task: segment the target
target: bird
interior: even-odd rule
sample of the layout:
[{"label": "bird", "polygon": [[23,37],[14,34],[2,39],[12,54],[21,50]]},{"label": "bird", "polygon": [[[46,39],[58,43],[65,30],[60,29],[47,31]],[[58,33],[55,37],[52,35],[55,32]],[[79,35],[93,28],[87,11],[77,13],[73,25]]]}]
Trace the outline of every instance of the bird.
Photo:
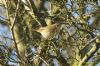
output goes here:
[{"label": "bird", "polygon": [[46,22],[47,26],[43,27],[41,27],[35,30],[35,31],[39,32],[42,36],[43,39],[50,39],[54,37],[55,33],[57,33],[59,29],[60,25],[59,27],[59,23],[52,24],[52,21],[50,19],[46,19]]}]

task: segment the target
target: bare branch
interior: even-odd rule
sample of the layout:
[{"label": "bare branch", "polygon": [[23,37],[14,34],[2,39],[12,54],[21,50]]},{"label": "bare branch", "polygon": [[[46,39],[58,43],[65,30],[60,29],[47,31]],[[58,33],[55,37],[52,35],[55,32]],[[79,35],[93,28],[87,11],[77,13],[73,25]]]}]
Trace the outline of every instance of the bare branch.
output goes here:
[{"label": "bare branch", "polygon": [[13,23],[11,28],[12,32],[12,34],[15,46],[16,50],[17,53],[19,58],[20,58],[20,55],[18,49],[16,40],[14,34],[14,26],[16,22],[17,15],[19,7],[19,3],[18,2],[17,6],[14,19],[13,18]]},{"label": "bare branch", "polygon": [[49,66],[49,65],[43,58],[39,57],[47,66]]},{"label": "bare branch", "polygon": [[82,66],[85,62],[89,60],[99,48],[98,48],[100,45],[100,43],[95,43],[97,44],[94,44],[90,51],[85,55],[81,61],[80,61],[78,66]]}]

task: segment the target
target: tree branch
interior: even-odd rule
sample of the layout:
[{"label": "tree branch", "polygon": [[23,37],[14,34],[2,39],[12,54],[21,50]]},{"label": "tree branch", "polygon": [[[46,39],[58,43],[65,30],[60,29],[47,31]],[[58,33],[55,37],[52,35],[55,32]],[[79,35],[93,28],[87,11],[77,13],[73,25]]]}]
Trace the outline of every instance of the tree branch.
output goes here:
[{"label": "tree branch", "polygon": [[81,66],[90,59],[99,48],[100,44],[100,43],[95,43],[97,44],[94,44],[90,51],[85,55],[81,61],[80,61],[78,66]]},{"label": "tree branch", "polygon": [[16,39],[14,33],[15,35],[14,30],[14,28],[16,21],[18,11],[19,7],[19,3],[18,2],[17,6],[14,19],[13,18],[13,23],[11,27],[12,33],[13,38],[16,50],[17,53],[19,58],[20,58],[20,56],[17,45]]}]

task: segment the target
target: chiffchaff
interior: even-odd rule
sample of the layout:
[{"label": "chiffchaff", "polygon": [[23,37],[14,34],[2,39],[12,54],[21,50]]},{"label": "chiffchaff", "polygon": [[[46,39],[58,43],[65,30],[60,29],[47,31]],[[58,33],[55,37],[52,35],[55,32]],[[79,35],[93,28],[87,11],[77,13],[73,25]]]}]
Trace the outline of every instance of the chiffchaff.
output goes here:
[{"label": "chiffchaff", "polygon": [[59,28],[60,30],[60,25],[57,23],[53,24],[52,25],[51,20],[47,19],[46,22],[47,26],[43,27],[39,27],[41,28],[34,30],[36,31],[40,33],[41,33],[43,39],[48,39],[53,38],[56,32],[58,32]]},{"label": "chiffchaff", "polygon": [[45,27],[41,27],[35,31],[37,31],[37,32],[41,33],[42,37],[46,39],[51,38],[52,38],[57,30],[56,31],[57,27],[58,24],[53,24]]}]

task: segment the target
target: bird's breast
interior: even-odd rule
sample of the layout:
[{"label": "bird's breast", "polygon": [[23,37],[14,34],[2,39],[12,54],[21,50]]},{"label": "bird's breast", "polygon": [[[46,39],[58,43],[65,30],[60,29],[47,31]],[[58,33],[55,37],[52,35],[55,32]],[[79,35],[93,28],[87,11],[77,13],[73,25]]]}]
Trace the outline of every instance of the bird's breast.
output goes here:
[{"label": "bird's breast", "polygon": [[49,30],[43,30],[41,31],[42,37],[46,39],[50,37],[50,33]]}]

